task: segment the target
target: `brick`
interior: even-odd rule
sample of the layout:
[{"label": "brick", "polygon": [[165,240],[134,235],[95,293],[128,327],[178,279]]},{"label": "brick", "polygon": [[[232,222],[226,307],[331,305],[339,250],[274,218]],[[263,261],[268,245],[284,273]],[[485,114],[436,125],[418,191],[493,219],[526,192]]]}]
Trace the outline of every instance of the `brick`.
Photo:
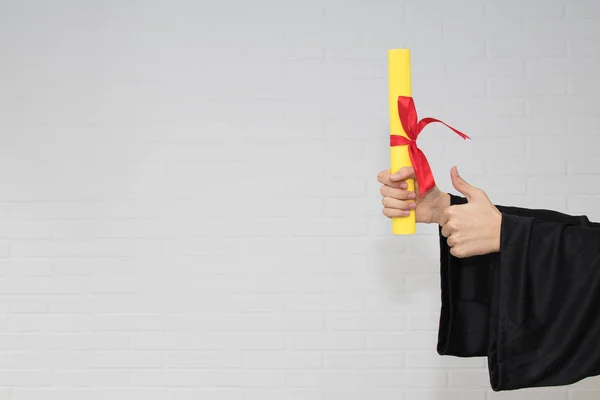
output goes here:
[{"label": "brick", "polygon": [[293,388],[319,388],[323,389],[328,388],[361,388],[365,387],[366,375],[364,372],[351,371],[338,371],[334,370],[332,371],[295,372],[288,373],[286,379],[286,385]]},{"label": "brick", "polygon": [[[580,390],[576,389],[571,391],[569,400],[592,400],[597,398],[598,396],[598,390]],[[556,397],[559,398],[560,400],[560,397]]]},{"label": "brick", "polygon": [[328,390],[324,395],[324,400],[366,400],[374,398],[381,400],[394,400],[403,399],[403,390],[399,389],[387,389],[374,388],[370,389],[339,390],[336,389]]},{"label": "brick", "polygon": [[565,78],[555,77],[549,79],[545,76],[536,74],[535,76],[530,76],[526,78],[492,78],[488,79],[490,91],[490,95],[494,97],[502,97],[545,96],[549,97],[556,96],[565,96],[567,93],[567,82]]},{"label": "brick", "polygon": [[570,175],[567,177],[560,180],[558,185],[556,178],[544,177],[533,177],[528,180],[528,187],[530,191],[541,194],[556,194],[560,195],[573,194],[593,194],[597,191],[595,188],[588,185],[589,179],[593,179],[594,175]]},{"label": "brick", "polygon": [[382,387],[415,388],[436,388],[434,387],[440,388],[445,387],[447,383],[447,376],[445,372],[435,371],[421,371],[417,372],[409,371],[402,371],[387,371],[373,372],[368,375],[368,381],[367,383],[369,387]]},{"label": "brick", "polygon": [[412,275],[405,278],[404,285],[404,292],[410,294],[424,292],[434,292],[440,289],[440,278],[437,276],[430,276]]},{"label": "brick", "polygon": [[592,157],[580,157],[582,158],[575,159],[568,162],[569,169],[569,173],[574,174],[580,175],[584,175],[591,174],[591,175],[600,173],[600,166],[597,165]]},{"label": "brick", "polygon": [[56,385],[59,387],[80,388],[86,388],[91,386],[106,385],[106,387],[123,388],[130,386],[131,378],[131,372],[124,370],[118,370],[114,371],[106,370],[99,370],[84,370],[62,371],[56,372],[54,380]]},{"label": "brick", "polygon": [[405,364],[404,359],[404,354],[399,352],[333,352],[324,354],[324,367],[329,369],[350,369],[354,370],[375,369],[398,369],[403,368]]},{"label": "brick", "polygon": [[246,388],[244,400],[323,400],[323,393],[318,389],[295,388],[277,389],[251,388]]},{"label": "brick", "polygon": [[[416,312],[439,312],[440,301],[439,298],[438,293],[432,294],[420,294],[408,295],[397,292],[384,295],[365,295],[365,302],[364,309],[368,311],[404,313],[409,311]],[[406,306],[410,303],[410,307]]]},{"label": "brick", "polygon": [[438,369],[455,368],[459,369],[472,368],[482,368],[487,365],[485,361],[482,357],[474,358],[461,358],[457,357],[441,356],[436,353],[428,352],[413,352],[411,351],[406,354],[407,367],[411,369]]},{"label": "brick", "polygon": [[51,399],[57,399],[74,400],[84,398],[94,400],[98,400],[109,397],[113,398],[136,398],[138,397],[150,400],[166,400],[166,391],[158,390],[119,388],[58,388],[16,388],[13,392],[14,399],[24,400],[37,399],[42,395],[46,398]]},{"label": "brick", "polygon": [[570,195],[567,200],[567,207],[569,213],[580,214],[584,214],[587,212],[594,212],[600,199],[600,195],[591,194],[589,195]]},{"label": "brick", "polygon": [[439,329],[439,314],[435,313],[431,313],[427,314],[417,314],[408,316],[408,330],[412,331],[425,330],[433,331]]},{"label": "brick", "polygon": [[30,400],[37,399],[41,396],[50,399],[58,399],[73,400],[80,399],[84,396],[87,398],[93,398],[89,389],[79,389],[75,388],[67,389],[60,389],[45,387],[38,388],[32,387],[18,387],[10,390],[10,398],[8,392],[0,394],[0,399],[7,399]]},{"label": "brick", "polygon": [[200,398],[208,398],[216,400],[246,400],[243,390],[234,388],[208,389],[172,388],[166,391],[166,400],[194,400]]},{"label": "brick", "polygon": [[359,333],[349,332],[308,332],[304,333],[291,333],[287,335],[287,348],[291,350],[361,350],[365,348],[365,335]]},{"label": "brick", "polygon": [[517,135],[522,136],[526,135],[531,136],[540,135],[545,136],[563,136],[568,130],[568,120],[564,118],[556,116],[530,117],[521,118],[517,117],[506,117],[498,118],[494,123],[492,134],[493,136],[504,137],[513,136]]},{"label": "brick", "polygon": [[600,154],[596,144],[600,144],[600,138],[593,136],[580,136],[576,143],[565,142],[564,138],[558,137],[534,138],[529,138],[527,142],[528,156],[532,158],[566,160],[570,158],[568,155],[576,151],[578,152],[577,157],[585,158]]},{"label": "brick", "polygon": [[302,369],[318,369],[323,365],[321,353],[316,351],[288,351],[290,352],[279,351],[271,352],[259,351],[253,352],[244,352],[243,359],[245,368],[254,369],[289,369],[293,370]]},{"label": "brick", "polygon": [[[298,256],[291,260],[282,261],[280,256],[275,260],[280,266],[280,268],[291,268],[297,271],[301,271],[306,274],[360,274],[364,273],[368,262],[365,257],[358,254],[352,254],[349,248],[348,254],[341,256],[341,252],[336,253],[332,251],[327,251],[328,254],[305,256]],[[264,256],[261,262],[265,262]]]},{"label": "brick", "polygon": [[488,161],[487,168],[489,175],[505,175],[520,176],[551,175],[559,179],[564,178],[567,172],[567,166],[565,162],[560,160],[546,159],[534,161],[529,159],[519,158],[506,158],[503,160],[492,160]]},{"label": "brick", "polygon": [[367,348],[374,350],[414,350],[435,348],[435,345],[437,341],[437,334],[430,333],[426,334],[422,332],[408,332],[404,333],[388,333],[390,334],[377,333],[369,334],[367,338]]},{"label": "brick", "polygon": [[490,396],[495,400],[496,399],[501,400],[505,399],[526,400],[567,400],[573,398],[577,399],[571,395],[571,398],[565,388],[546,389],[534,388],[526,388],[519,392],[509,395],[506,393],[498,392]]},{"label": "brick", "polygon": [[490,384],[489,379],[489,374],[487,370],[488,369],[484,369],[468,371],[457,369],[449,372],[448,381],[448,387],[460,387],[467,386],[473,388],[488,388]]},{"label": "brick", "polygon": [[325,325],[328,330],[357,331],[400,331],[406,329],[406,319],[404,315],[396,315],[388,313],[378,315],[376,314],[353,314],[349,316],[345,315],[340,315],[325,317]]},{"label": "brick", "polygon": [[[522,58],[516,57],[506,57],[504,58],[481,58],[466,60],[458,60],[445,64],[445,77],[452,79],[459,77],[469,79],[473,79],[477,78],[487,80],[492,79],[497,80],[502,79],[507,80],[523,78],[525,74],[525,62]],[[456,26],[459,22],[449,23],[444,25],[446,34],[451,34],[453,29],[460,29],[465,27],[465,25]],[[461,37],[477,33],[471,31],[460,35]]]},{"label": "brick", "polygon": [[242,352],[238,351],[222,351],[218,350],[200,351],[191,351],[183,349],[178,351],[171,350],[164,355],[164,364],[167,369],[189,369],[212,368],[224,369],[231,368],[240,368],[244,366],[244,361]]},{"label": "brick", "polygon": [[416,2],[407,3],[407,16],[409,20],[415,20],[431,18],[453,19],[458,17],[475,18],[481,17],[483,14],[483,4],[473,0],[464,0],[458,1],[452,5],[444,3],[440,3],[432,0]]},{"label": "brick", "polygon": [[75,315],[10,315],[8,319],[8,332],[45,332],[66,333],[83,332],[90,330],[90,321],[87,316]]},{"label": "brick", "polygon": [[521,19],[530,19],[534,20],[542,18],[554,18],[559,19],[564,16],[564,2],[560,0],[551,0],[546,3],[542,10],[536,1],[532,0],[519,1],[515,0],[510,0],[505,2],[499,3],[494,2],[486,3],[485,12],[486,17],[494,19],[508,18]]},{"label": "brick", "polygon": [[92,353],[87,357],[89,366],[93,368],[109,368],[113,369],[130,368],[137,368],[141,369],[150,368],[162,368],[165,364],[165,359],[164,354],[148,352],[115,352],[111,353]]},{"label": "brick", "polygon": [[[538,82],[545,81],[550,82],[554,85],[556,80],[562,85],[566,84],[566,77],[569,72],[575,72],[571,69],[574,67],[577,68],[578,61],[574,63],[569,58],[547,57],[537,57],[526,60],[527,78],[533,79]],[[583,64],[589,64],[585,59],[581,59]],[[578,68],[584,68],[584,65],[583,65]],[[533,101],[537,101],[537,99],[533,99]]]},{"label": "brick", "polygon": [[597,42],[597,37],[577,37],[577,41],[572,39],[567,42],[567,44],[570,54],[577,57],[596,57],[600,56],[600,49],[592,45]]},{"label": "brick", "polygon": [[249,313],[235,315],[172,315],[164,318],[164,324],[169,330],[180,331],[192,331],[200,329],[204,329],[212,331],[260,331],[264,332],[285,331],[314,331],[321,330],[324,325],[320,316],[309,314],[303,314]]},{"label": "brick", "polygon": [[52,263],[47,260],[10,259],[5,261],[0,261],[0,266],[6,273],[8,275],[15,277],[30,277],[47,276],[51,275],[54,268]]},{"label": "brick", "polygon": [[427,389],[416,390],[407,390],[405,396],[406,400],[486,400],[486,392],[482,390],[466,390],[444,389],[444,391]]},{"label": "brick", "polygon": [[499,37],[488,39],[487,43],[488,51],[491,56],[500,58],[507,57],[564,57],[567,52],[567,45],[565,40],[548,40],[543,38],[525,37],[518,41],[511,37]]},{"label": "brick", "polygon": [[299,294],[286,296],[285,307],[287,311],[296,312],[321,312],[325,313],[336,312],[352,312],[364,310],[364,301],[363,296],[359,295],[337,294],[326,295],[320,294]]},{"label": "brick", "polygon": [[[494,176],[493,178],[474,175],[467,177],[461,172],[461,174],[465,180],[474,186],[482,189],[492,198],[497,194],[526,194],[528,189],[527,183],[529,179],[523,176]],[[530,178],[533,179],[544,179],[542,178]],[[453,193],[460,194],[455,192]]]},{"label": "brick", "polygon": [[144,371],[140,370],[131,372],[131,383],[136,386],[147,387],[191,387],[195,386],[204,387],[230,387],[234,386],[251,387],[282,387],[285,381],[285,376],[283,372],[273,371],[224,370],[170,370],[165,371],[159,370],[152,370]]},{"label": "brick", "polygon": [[600,16],[600,8],[597,3],[586,1],[588,2],[566,2],[565,6],[566,14],[565,12],[567,18],[592,18]]},{"label": "brick", "polygon": [[570,77],[568,81],[569,87],[569,94],[576,96],[584,96],[597,95],[600,91],[600,79],[596,75],[592,74],[578,74]]}]

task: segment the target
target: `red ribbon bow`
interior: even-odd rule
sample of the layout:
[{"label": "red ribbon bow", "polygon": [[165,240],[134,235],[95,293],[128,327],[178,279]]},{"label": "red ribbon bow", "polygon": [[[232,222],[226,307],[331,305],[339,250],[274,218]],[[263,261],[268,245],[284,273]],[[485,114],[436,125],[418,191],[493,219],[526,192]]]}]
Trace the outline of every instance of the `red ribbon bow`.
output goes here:
[{"label": "red ribbon bow", "polygon": [[435,185],[435,181],[429,164],[424,154],[418,147],[416,143],[417,137],[425,126],[433,122],[440,122],[452,130],[464,139],[470,139],[467,135],[459,131],[440,120],[433,118],[424,118],[418,121],[415,105],[412,97],[398,96],[398,107],[399,117],[404,130],[409,138],[399,135],[390,135],[390,146],[397,146],[408,145],[409,154],[416,176],[419,188],[419,194],[421,195],[432,189]]}]

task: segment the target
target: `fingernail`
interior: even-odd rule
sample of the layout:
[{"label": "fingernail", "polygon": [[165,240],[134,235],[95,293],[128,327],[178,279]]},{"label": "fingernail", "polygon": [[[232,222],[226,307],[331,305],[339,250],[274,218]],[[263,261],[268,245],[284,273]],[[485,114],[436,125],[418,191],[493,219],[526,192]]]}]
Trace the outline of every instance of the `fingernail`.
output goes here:
[{"label": "fingernail", "polygon": [[404,211],[403,214],[405,216],[409,216],[410,215],[410,211]]},{"label": "fingernail", "polygon": [[409,206],[409,208],[413,209],[416,208],[416,204],[414,203],[410,203]]},{"label": "fingernail", "polygon": [[405,183],[403,183],[399,186],[403,189],[405,189],[409,186]]},{"label": "fingernail", "polygon": [[414,199],[416,198],[416,194],[414,193],[409,193],[408,196],[409,199]]}]

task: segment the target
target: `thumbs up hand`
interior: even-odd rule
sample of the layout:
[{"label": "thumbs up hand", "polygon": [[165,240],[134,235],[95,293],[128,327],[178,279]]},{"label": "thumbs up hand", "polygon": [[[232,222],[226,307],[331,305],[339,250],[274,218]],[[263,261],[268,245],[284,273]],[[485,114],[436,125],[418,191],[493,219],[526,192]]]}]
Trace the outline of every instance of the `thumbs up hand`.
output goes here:
[{"label": "thumbs up hand", "polygon": [[494,205],[483,190],[473,186],[459,176],[457,168],[453,167],[451,171],[451,177],[454,188],[466,197],[468,203],[464,204],[451,206],[445,209],[438,224],[442,227],[441,233],[446,238],[452,255],[459,258],[463,258],[500,251],[500,235],[502,219],[502,214]]}]

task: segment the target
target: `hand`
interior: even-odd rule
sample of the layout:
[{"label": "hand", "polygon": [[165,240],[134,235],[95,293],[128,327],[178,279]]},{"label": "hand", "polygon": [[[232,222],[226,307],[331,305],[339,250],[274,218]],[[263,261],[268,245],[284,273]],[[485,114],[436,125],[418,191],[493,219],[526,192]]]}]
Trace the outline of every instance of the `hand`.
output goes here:
[{"label": "hand", "polygon": [[456,167],[451,169],[451,178],[454,187],[467,198],[468,203],[464,204],[451,206],[444,210],[440,222],[442,235],[447,238],[447,242],[450,247],[450,253],[456,257],[462,258],[486,254],[499,251],[502,214],[493,204],[483,190],[474,187],[462,179],[458,174]]},{"label": "hand", "polygon": [[442,193],[436,186],[417,199],[418,188],[418,184],[415,180],[415,189],[416,193],[407,190],[408,184],[404,181],[411,178],[415,179],[414,167],[403,167],[394,174],[390,174],[390,170],[384,170],[379,173],[377,177],[378,181],[383,184],[380,191],[383,197],[382,201],[383,207],[383,214],[389,218],[396,217],[405,217],[410,214],[410,210],[414,209],[416,213],[415,218],[416,222],[421,223],[438,223],[444,209],[450,206],[450,196],[446,193]]}]

